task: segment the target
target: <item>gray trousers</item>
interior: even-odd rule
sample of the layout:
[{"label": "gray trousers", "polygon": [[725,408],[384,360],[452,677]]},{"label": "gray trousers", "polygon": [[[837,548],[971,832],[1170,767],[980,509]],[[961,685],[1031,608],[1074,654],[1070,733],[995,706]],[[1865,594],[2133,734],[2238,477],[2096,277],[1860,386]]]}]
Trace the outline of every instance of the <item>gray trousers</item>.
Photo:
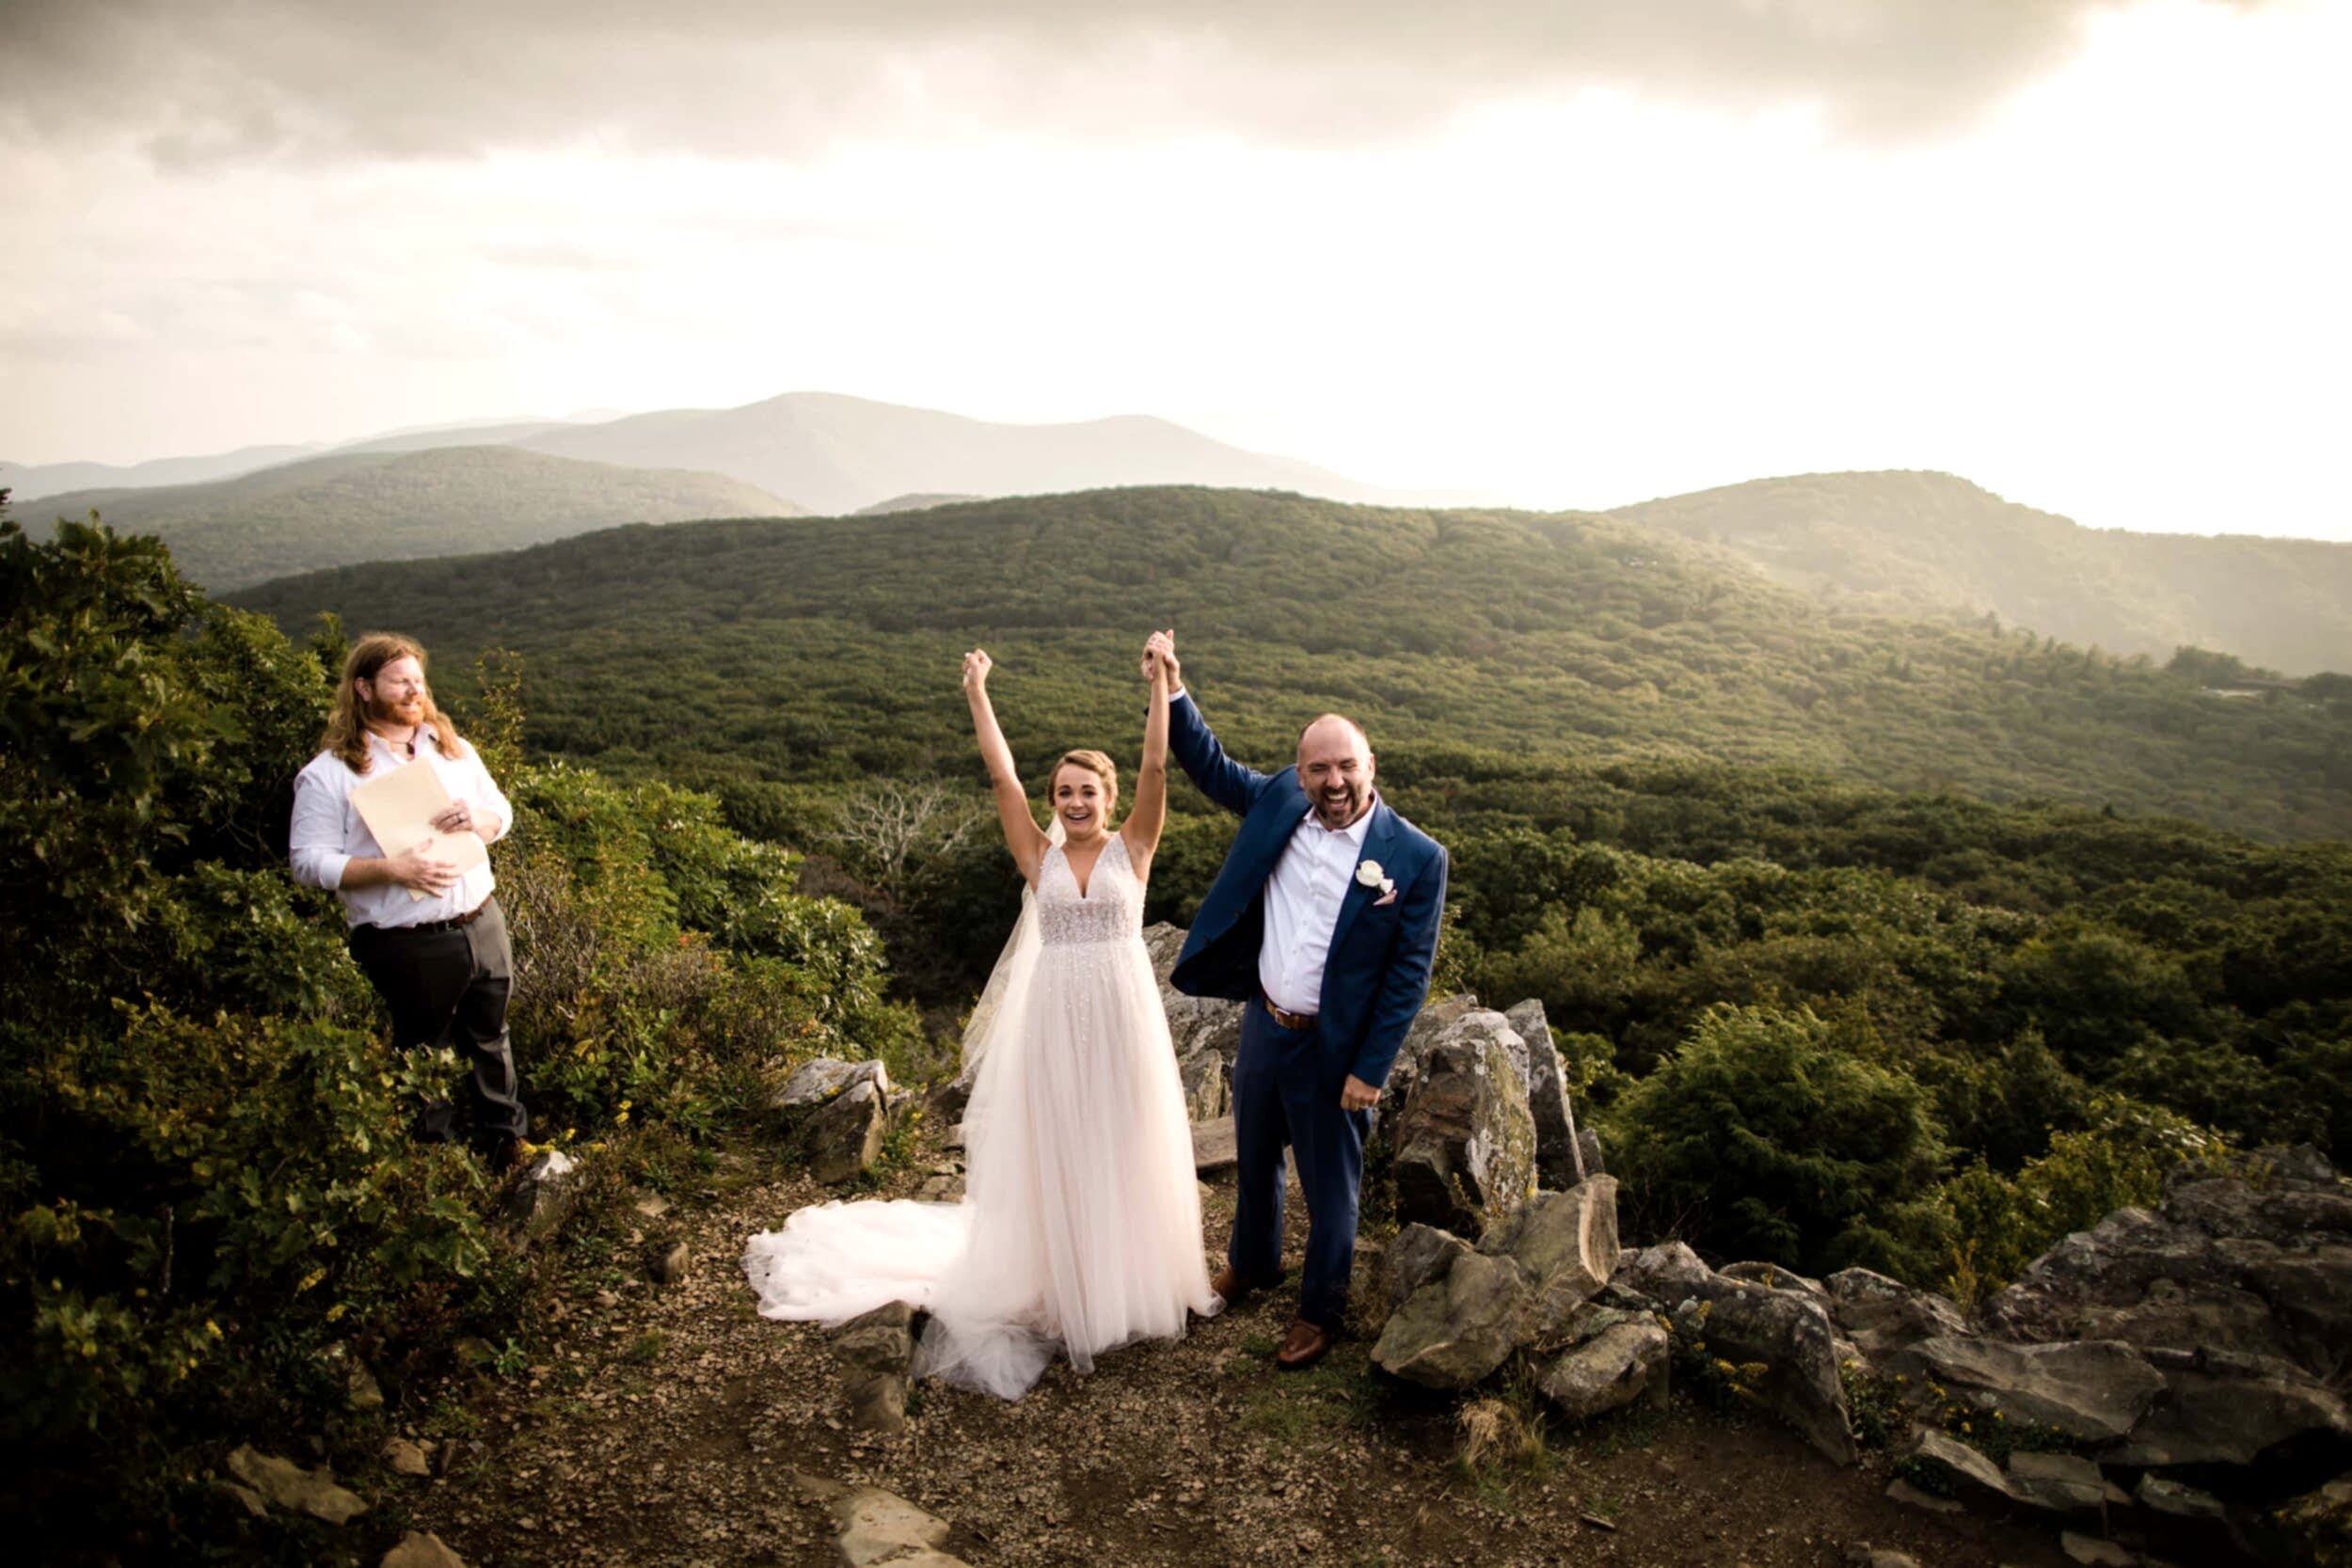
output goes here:
[{"label": "gray trousers", "polygon": [[[422,932],[364,925],[349,932],[350,951],[391,1013],[393,1047],[449,1046],[469,1066],[473,1143],[487,1152],[509,1137],[523,1138],[529,1127],[504,1021],[511,986],[511,948],[502,911],[493,895],[473,923],[458,928]],[[421,1141],[449,1141],[454,1134],[455,1107],[436,1100],[421,1108],[414,1132]]]}]

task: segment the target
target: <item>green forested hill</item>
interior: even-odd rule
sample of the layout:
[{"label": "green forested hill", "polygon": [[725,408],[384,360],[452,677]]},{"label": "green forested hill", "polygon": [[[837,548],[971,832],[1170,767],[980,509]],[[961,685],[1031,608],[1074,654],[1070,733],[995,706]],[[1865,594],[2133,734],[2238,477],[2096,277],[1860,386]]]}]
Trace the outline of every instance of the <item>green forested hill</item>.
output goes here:
[{"label": "green forested hill", "polygon": [[1896,789],[2176,814],[2270,837],[2352,837],[2352,706],[2321,681],[2248,700],[2217,699],[2185,675],[1973,623],[1841,614],[1759,578],[1724,552],[1613,517],[1355,507],[1280,494],[1160,487],[980,502],[882,517],[724,522],[607,531],[511,554],[352,568],[269,583],[240,596],[294,627],[329,610],[353,627],[398,625],[436,647],[445,683],[461,684],[470,651],[501,644],[525,656],[534,742],[626,769],[650,765],[804,783],[973,768],[957,656],[985,642],[1002,667],[995,689],[1017,754],[1035,760],[1073,743],[1129,750],[1139,706],[1135,653],[1150,627],[1173,626],[1204,706],[1241,755],[1279,761],[1302,720],[1327,706],[1359,715],[1401,780],[1422,753],[1473,751],[1589,765],[1651,760],[1769,765]]},{"label": "green forested hill", "polygon": [[[1994,611],[2011,624],[2068,641],[2164,658],[2184,644],[2225,652],[2255,664],[2298,673],[2352,668],[2352,545],[2233,533],[2215,537],[2089,530],[2065,518],[2006,501],[1959,478],[1932,472],[1865,472],[1766,479],[1620,509],[1609,515],[1725,546],[1782,581],[1841,608],[1907,614],[1954,610]],[[2216,518],[2216,528],[2242,526],[2248,519]]]},{"label": "green forested hill", "polygon": [[24,507],[28,516],[83,518],[93,509],[117,530],[160,536],[188,578],[216,591],[287,574],[369,560],[405,559],[525,546],[614,524],[703,517],[792,515],[799,508],[748,483],[711,473],[623,467],[500,446],[451,446],[421,451],[339,452],[212,483],[79,491],[43,498]]}]

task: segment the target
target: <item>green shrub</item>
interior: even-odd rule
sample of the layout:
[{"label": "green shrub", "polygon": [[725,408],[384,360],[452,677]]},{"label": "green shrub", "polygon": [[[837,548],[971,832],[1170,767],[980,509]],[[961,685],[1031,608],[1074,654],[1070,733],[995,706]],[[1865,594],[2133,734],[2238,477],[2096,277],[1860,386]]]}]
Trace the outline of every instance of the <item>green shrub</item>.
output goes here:
[{"label": "green shrub", "polygon": [[2071,1232],[2090,1228],[2117,1209],[2157,1203],[2167,1173],[2185,1160],[2218,1158],[2226,1147],[2218,1136],[2176,1112],[2105,1092],[2094,1098],[2087,1129],[2051,1133],[2046,1152],[2026,1161],[2014,1176],[2003,1176],[1979,1161],[1940,1184],[1931,1198],[1947,1240],[1949,1271],[1940,1287],[1970,1306],[2022,1274],[2032,1261]]},{"label": "green shrub", "polygon": [[1941,1134],[1925,1090],[1906,1074],[1856,1054],[1812,1011],[1721,1006],[1707,1012],[1690,1037],[1616,1101],[1607,1117],[1602,1137],[1636,1204],[1654,1216],[1683,1216],[1712,1248],[1738,1258],[1774,1260],[1811,1274],[1858,1263],[1902,1275],[1919,1266],[1918,1203],[1938,1173],[1943,1155]]},{"label": "green shrub", "polygon": [[[16,894],[0,910],[0,1446],[35,1459],[46,1508],[81,1519],[104,1497],[106,1528],[154,1549],[179,1538],[175,1511],[222,1447],[247,1435],[355,1436],[345,1379],[364,1360],[393,1386],[447,1369],[460,1340],[491,1343],[490,1369],[523,1365],[536,1263],[493,1242],[485,1171],[459,1147],[417,1147],[406,1132],[418,1099],[446,1094],[459,1068],[450,1052],[389,1050],[376,998],[348,957],[337,901],[294,886],[283,866],[292,778],[314,752],[342,648],[335,626],[299,649],[262,619],[208,603],[182,583],[159,546],[73,524],[38,546],[0,518],[0,869]],[[905,1053],[917,1036],[910,1010],[886,999],[881,945],[852,908],[795,894],[796,857],[727,830],[712,800],[661,784],[619,785],[580,769],[518,764],[518,670],[485,662],[480,735],[518,808],[515,832],[492,853],[515,936],[517,990],[510,1022],[526,1094],[545,1136],[663,1126],[665,1139],[711,1133],[753,1108],[764,1072],[816,1052]]]}]

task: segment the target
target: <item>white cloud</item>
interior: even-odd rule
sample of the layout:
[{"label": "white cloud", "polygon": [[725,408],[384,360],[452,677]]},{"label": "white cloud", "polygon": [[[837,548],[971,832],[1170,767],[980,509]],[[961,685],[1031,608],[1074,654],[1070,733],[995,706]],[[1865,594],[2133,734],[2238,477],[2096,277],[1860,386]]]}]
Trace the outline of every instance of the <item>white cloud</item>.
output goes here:
[{"label": "white cloud", "polygon": [[[2310,2],[2250,13],[2162,2],[2095,22],[2077,63],[1986,111],[1967,134],[1897,145],[1843,135],[1828,104],[1698,109],[1601,87],[1457,105],[1441,125],[1367,143],[1336,136],[1269,145],[1228,127],[1098,143],[987,119],[942,142],[908,131],[823,144],[790,159],[645,152],[639,132],[480,156],[269,157],[167,167],[127,145],[3,150],[20,245],[0,254],[0,456],[124,460],[529,408],[710,406],[812,388],[1026,420],[1152,411],[1379,483],[1486,490],[1538,505],[1599,506],[1772,473],[1872,467],[1938,467],[2092,524],[2352,534],[2331,467],[2348,408],[2332,377],[2352,353],[2342,278],[2352,272],[2329,209],[2352,118],[2328,70],[2352,41],[2344,9]],[[929,125],[977,111],[914,68],[876,87]],[[1143,47],[1120,32],[1095,56],[1063,48],[1070,69]]]}]

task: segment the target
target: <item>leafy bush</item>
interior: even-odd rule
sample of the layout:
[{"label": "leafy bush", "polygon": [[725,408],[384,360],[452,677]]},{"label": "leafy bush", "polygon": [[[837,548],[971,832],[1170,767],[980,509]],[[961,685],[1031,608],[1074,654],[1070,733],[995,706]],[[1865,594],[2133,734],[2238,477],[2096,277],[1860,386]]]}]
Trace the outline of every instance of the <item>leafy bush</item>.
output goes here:
[{"label": "leafy bush", "polygon": [[1824,1020],[1808,1010],[1722,1006],[1707,1012],[1689,1039],[1617,1100],[1602,1132],[1634,1203],[1653,1216],[1688,1215],[1714,1246],[1739,1258],[1780,1260],[1810,1273],[1860,1264],[1899,1274],[1915,1272],[1918,1262],[1920,1204],[1939,1170],[1944,1147],[1927,1092],[1906,1074],[1851,1053]]},{"label": "leafy bush", "polygon": [[1949,1239],[1949,1273],[1941,1283],[1947,1292],[1971,1305],[2023,1273],[2027,1265],[2069,1233],[2090,1228],[2120,1207],[2153,1205],[2161,1196],[2165,1175],[2183,1161],[2218,1159],[2226,1148],[2210,1131],[2173,1111],[2105,1093],[2092,1104],[2089,1128],[2052,1133],[2047,1152],[2027,1161],[2014,1176],[2002,1176],[1978,1161],[1939,1185],[1931,1198]]},{"label": "leafy bush", "polygon": [[[361,1360],[401,1381],[446,1366],[453,1341],[471,1333],[512,1345],[532,1266],[493,1240],[485,1171],[461,1148],[414,1146],[405,1131],[419,1097],[446,1091],[458,1067],[450,1052],[388,1050],[374,996],[348,957],[337,901],[293,885],[283,866],[291,780],[314,751],[342,647],[336,628],[299,648],[262,618],[209,603],[181,581],[159,546],[73,524],[39,546],[0,517],[0,870],[16,893],[0,911],[0,1439],[25,1488],[64,1517],[109,1497],[108,1519],[157,1549],[213,1452],[242,1435],[295,1430],[333,1438],[350,1424],[345,1380]],[[620,785],[565,766],[516,766],[513,664],[486,672],[483,741],[496,749],[519,820],[494,858],[515,935],[517,993],[510,1022],[528,1100],[558,1137],[651,1122],[709,1132],[753,1106],[763,1073],[816,1051],[904,1053],[915,1035],[908,1009],[886,1000],[880,942],[850,907],[795,894],[796,857],[727,830],[712,799],[656,784]]]}]

